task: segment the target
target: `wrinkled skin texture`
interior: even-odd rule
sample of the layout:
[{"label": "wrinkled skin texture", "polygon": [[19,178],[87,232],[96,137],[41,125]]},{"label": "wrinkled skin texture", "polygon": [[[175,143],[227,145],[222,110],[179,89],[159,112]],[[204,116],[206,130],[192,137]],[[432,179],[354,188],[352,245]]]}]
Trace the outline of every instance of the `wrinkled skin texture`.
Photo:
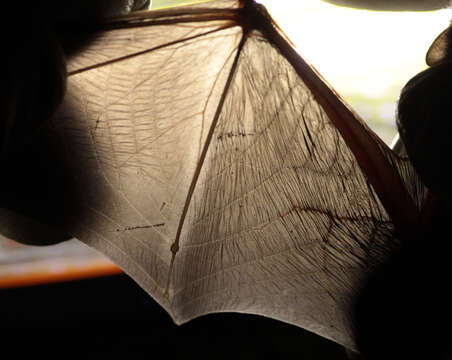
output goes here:
[{"label": "wrinkled skin texture", "polygon": [[[447,275],[446,260],[437,259],[435,251],[439,250],[440,255],[448,254],[442,243],[434,249],[430,246],[424,247],[421,241],[405,251],[397,254],[369,280],[368,286],[363,289],[361,298],[357,303],[355,314],[357,324],[358,344],[364,353],[370,354],[368,358],[400,358],[404,357],[414,358],[418,355],[431,355],[415,348],[406,353],[407,346],[414,341],[422,341],[417,337],[410,337],[417,332],[406,333],[407,321],[412,320],[412,316],[418,309],[427,307],[436,311],[431,318],[425,316],[412,323],[408,322],[410,328],[431,329],[438,325],[437,318],[444,318],[444,312],[438,310],[446,307],[449,302],[441,293],[439,303],[429,295],[441,288],[443,277],[437,275]],[[32,187],[27,186],[27,181],[36,173],[41,174],[42,183],[46,185],[45,164],[36,163],[36,169],[21,169],[19,158],[15,158],[18,172],[25,171],[22,184],[8,184],[7,189],[16,189],[17,193],[9,192],[2,197],[2,201],[7,203],[7,210],[33,215],[37,222],[33,223],[17,215],[17,224],[0,230],[6,235],[26,243],[36,244],[32,240],[47,238],[46,242],[38,245],[55,243],[67,239],[67,235],[56,232],[52,227],[42,226],[47,221],[46,212],[58,208],[65,217],[77,216],[76,211],[72,214],[65,214],[64,206],[66,199],[58,196],[66,188],[72,188],[67,183],[70,179],[70,169],[53,169],[48,178],[55,178],[55,172],[61,175],[58,183],[47,185],[49,193],[38,194],[37,205],[48,202],[48,209],[41,207],[33,208],[28,201],[35,192]],[[83,43],[65,41],[67,34],[63,31],[57,34],[62,44],[62,49],[55,45],[55,41],[48,32],[48,28],[44,27],[39,29],[44,34],[42,38],[51,37],[44,43],[52,49],[44,54],[56,53],[43,62],[43,73],[52,86],[47,88],[56,89],[54,93],[48,94],[44,97],[52,100],[32,119],[44,119],[59,102],[64,92],[65,77],[62,53],[76,52]],[[395,8],[394,2],[383,4],[374,2],[334,1],[346,5],[390,10]],[[418,286],[413,275],[413,271],[428,283],[432,277],[437,280],[428,288],[424,289],[424,296],[419,297],[417,292]],[[397,10],[417,10],[426,9],[421,3],[412,2],[409,7],[398,1]],[[27,91],[40,95],[41,89],[46,89],[39,80],[33,83],[27,83]],[[11,62],[10,66],[13,71],[9,73],[13,80],[22,76],[21,81],[29,78],[22,75],[21,67],[14,68],[15,63]],[[442,337],[435,340],[429,337],[427,344],[440,354]],[[439,237],[432,227],[424,237],[428,240],[433,240]],[[430,257],[421,265],[427,271],[420,271],[417,259],[425,258],[426,248]],[[428,9],[435,9],[444,6],[444,2],[429,2]],[[20,99],[24,96],[20,89],[11,97]],[[49,68],[61,68],[59,72],[46,74]],[[24,58],[27,53],[26,49],[19,49],[18,54]],[[13,127],[12,131],[19,134],[23,133],[22,129]],[[102,13],[99,6],[93,14]],[[37,235],[38,232],[45,232],[48,236]],[[379,337],[382,333],[387,333],[383,340]],[[69,198],[78,194],[66,194]],[[387,354],[395,348],[394,354]],[[25,202],[16,201],[21,197]],[[412,305],[406,309],[407,302]],[[54,192],[59,186],[61,191]],[[45,221],[39,223],[40,217]],[[30,118],[25,114],[25,120]],[[395,297],[397,303],[392,302]],[[35,56],[44,56],[39,53]],[[22,194],[24,188],[28,189]]]},{"label": "wrinkled skin texture", "polygon": [[[397,125],[400,135],[409,157],[422,180],[429,189],[432,202],[431,212],[423,233],[406,243],[369,277],[362,287],[352,309],[355,326],[355,336],[357,344],[365,359],[450,359],[452,351],[448,326],[452,320],[450,305],[452,301],[450,294],[447,290],[450,276],[449,256],[452,250],[450,239],[451,197],[449,170],[451,140],[450,103],[452,68],[450,45],[450,30],[447,30],[440,41],[435,42],[426,59],[431,67],[413,77],[403,89],[399,101],[397,113]],[[396,9],[400,5],[406,10],[432,10],[446,6],[447,2],[414,2],[406,6],[400,2],[389,4],[391,9]],[[386,5],[379,2],[374,7],[371,1],[330,1],[353,6],[379,8]]]},{"label": "wrinkled skin texture", "polygon": [[[435,204],[430,222],[422,235],[408,243],[367,279],[355,301],[352,311],[355,327],[356,342],[365,359],[399,359],[403,358],[420,359],[450,359],[452,351],[449,336],[448,325],[452,319],[450,308],[452,300],[447,291],[450,272],[448,256],[452,250],[449,238],[444,235],[449,233],[451,194],[449,176],[451,123],[450,118],[450,103],[452,68],[449,30],[444,35],[443,41],[437,43],[438,51],[430,53],[428,60],[431,67],[412,78],[403,90],[399,101],[397,123],[400,135],[410,159],[424,182],[433,194]],[[377,10],[410,11],[435,10],[450,6],[450,1],[401,0],[397,1],[359,0],[324,0],[333,4],[355,8]]]}]

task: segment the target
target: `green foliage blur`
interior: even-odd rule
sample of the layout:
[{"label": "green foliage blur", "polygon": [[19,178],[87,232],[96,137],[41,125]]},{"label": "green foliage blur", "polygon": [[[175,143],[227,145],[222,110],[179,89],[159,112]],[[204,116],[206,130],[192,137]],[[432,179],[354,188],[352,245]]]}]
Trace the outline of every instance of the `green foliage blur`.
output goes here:
[{"label": "green foliage blur", "polygon": [[349,105],[365,122],[388,146],[391,145],[397,133],[397,128],[395,123],[397,102],[393,99],[398,99],[400,90],[398,88],[394,87],[375,97],[367,96],[366,94],[358,93],[344,95],[343,98]]}]

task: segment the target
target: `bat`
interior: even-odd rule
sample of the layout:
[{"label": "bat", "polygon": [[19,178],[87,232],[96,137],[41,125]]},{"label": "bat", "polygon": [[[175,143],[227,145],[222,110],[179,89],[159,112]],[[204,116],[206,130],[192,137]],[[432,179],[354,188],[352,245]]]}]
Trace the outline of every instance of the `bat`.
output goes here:
[{"label": "bat", "polygon": [[426,205],[424,214],[431,212],[421,235],[405,243],[403,247],[390,256],[378,270],[371,274],[355,302],[353,313],[355,328],[355,338],[361,351],[369,359],[388,358],[388,349],[394,349],[390,355],[393,359],[402,357],[445,359],[451,358],[450,332],[442,325],[452,321],[452,313],[449,306],[451,298],[447,291],[450,275],[448,255],[452,249],[449,241],[448,228],[451,213],[450,206],[451,200],[447,172],[450,145],[449,132],[450,126],[448,121],[451,68],[450,38],[451,26],[438,36],[427,53],[426,61],[430,67],[415,76],[405,85],[400,96],[398,107],[397,125],[407,154],[422,181],[431,193],[430,199],[435,205],[428,210],[430,205]]},{"label": "bat", "polygon": [[[38,93],[33,109],[50,102],[46,108],[33,113],[32,123],[26,106],[5,129],[2,146],[2,165],[12,176],[1,179],[0,233],[24,243],[55,243],[74,237],[106,254],[152,296],[179,325],[203,314],[231,311],[258,314],[294,324],[355,350],[356,346],[350,310],[363,280],[408,241],[422,237],[436,212],[435,198],[418,175],[410,159],[393,153],[341,99],[312,66],[303,59],[263,6],[247,0],[219,0],[211,2],[160,11],[131,14],[103,22],[83,41],[76,43],[60,28],[64,40],[58,49],[67,59],[55,54],[57,73],[49,77],[61,91],[51,94]],[[49,118],[48,108],[58,108]]]}]

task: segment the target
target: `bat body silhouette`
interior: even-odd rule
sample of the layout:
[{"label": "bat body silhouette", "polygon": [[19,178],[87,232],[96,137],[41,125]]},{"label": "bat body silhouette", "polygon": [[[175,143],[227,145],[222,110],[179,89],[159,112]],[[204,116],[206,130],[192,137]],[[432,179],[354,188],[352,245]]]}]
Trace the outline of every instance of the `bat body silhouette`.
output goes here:
[{"label": "bat body silhouette", "polygon": [[0,233],[22,242],[51,243],[74,237],[103,252],[119,265],[161,305],[178,324],[207,313],[231,311],[259,314],[295,324],[351,348],[356,348],[350,311],[363,280],[407,242],[427,236],[438,208],[436,199],[418,176],[409,159],[396,155],[352,112],[322,78],[298,53],[264,8],[252,1],[221,0],[166,10],[133,14],[103,22],[85,41],[74,43],[73,38],[61,43],[68,62],[54,82],[67,90],[63,100],[55,96],[58,108],[51,118],[43,111],[37,122],[13,121],[3,146],[2,165],[10,173],[1,183]]},{"label": "bat body silhouette", "polygon": [[[427,62],[430,67],[416,76],[407,83],[403,90],[399,101],[397,123],[399,131],[407,152],[420,177],[433,195],[435,205],[430,208],[430,220],[421,236],[406,242],[403,247],[390,256],[383,266],[373,273],[363,287],[361,293],[355,300],[354,314],[356,339],[360,349],[369,359],[389,358],[450,359],[452,350],[448,325],[452,320],[452,313],[450,306],[452,300],[448,288],[450,277],[449,255],[452,249],[450,240],[449,229],[451,218],[451,198],[448,171],[450,160],[450,122],[449,122],[452,67],[450,47],[451,28],[449,27],[435,41],[427,53]],[[387,349],[391,349],[391,355],[387,354]]]}]

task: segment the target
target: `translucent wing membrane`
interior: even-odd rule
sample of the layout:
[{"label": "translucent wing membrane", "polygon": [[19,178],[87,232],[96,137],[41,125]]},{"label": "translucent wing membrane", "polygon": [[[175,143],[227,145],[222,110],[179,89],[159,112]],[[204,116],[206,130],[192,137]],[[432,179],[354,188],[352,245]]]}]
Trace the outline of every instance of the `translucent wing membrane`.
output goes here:
[{"label": "translucent wing membrane", "polygon": [[[347,307],[359,280],[399,244],[393,238],[394,226],[351,151],[304,81],[276,47],[258,30],[251,30],[231,11],[242,6],[236,1],[219,1],[170,12],[171,23],[158,23],[167,13],[127,18],[111,25],[112,29],[102,33],[81,53],[68,62],[70,75],[65,102],[52,121],[50,132],[59,139],[62,154],[73,170],[75,187],[80,195],[78,216],[66,225],[66,232],[100,250],[116,262],[165,308],[178,324],[203,314],[227,311],[255,313],[292,323],[350,347],[354,347],[347,315]],[[394,156],[387,148],[379,144],[381,150],[400,175],[416,203],[422,203],[423,191],[409,163]],[[198,15],[213,9],[227,9],[232,12],[222,19],[197,21]],[[176,22],[179,14],[194,13],[192,21]]]},{"label": "translucent wing membrane", "polygon": [[[222,311],[236,311],[261,314],[295,324],[351,347],[352,343],[346,316],[348,304],[363,274],[372,268],[396,247],[391,222],[361,170],[353,154],[303,81],[288,62],[257,30],[248,37],[240,56],[233,83],[229,89],[186,220],[173,276],[172,308],[176,321],[184,322],[200,314]],[[412,179],[414,174],[410,165],[392,157],[400,166],[406,177]],[[422,196],[422,188],[413,190],[414,197]]]},{"label": "translucent wing membrane", "polygon": [[[83,203],[86,208],[86,221],[73,231],[74,236],[104,251],[127,271],[170,312],[170,303],[163,295],[166,289],[171,255],[170,246],[174,241],[190,185],[228,74],[240,40],[241,30],[238,26],[224,29],[224,22],[203,23],[200,28],[193,24],[172,27],[169,33],[166,27],[147,27],[131,30],[115,30],[105,34],[99,40],[107,39],[105,48],[86,52],[93,63],[100,63],[105,56],[111,59],[124,55],[128,58],[70,76],[66,100],[54,123],[69,141],[67,147],[79,164],[81,171],[88,173],[89,182],[83,185],[87,196]],[[174,39],[179,39],[174,44],[135,56],[126,56],[156,43],[167,44]]]}]

